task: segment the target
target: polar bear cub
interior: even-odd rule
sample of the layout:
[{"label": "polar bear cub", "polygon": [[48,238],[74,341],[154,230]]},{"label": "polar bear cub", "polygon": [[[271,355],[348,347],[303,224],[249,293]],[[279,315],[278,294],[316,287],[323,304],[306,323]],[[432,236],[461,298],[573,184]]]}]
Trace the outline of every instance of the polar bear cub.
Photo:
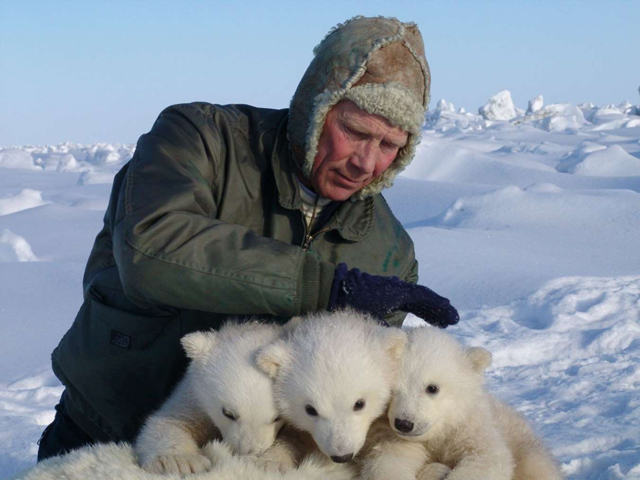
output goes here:
[{"label": "polar bear cub", "polygon": [[398,361],[406,341],[406,334],[400,329],[383,327],[369,317],[350,311],[334,313],[321,313],[309,316],[299,322],[290,334],[260,351],[257,357],[257,363],[262,370],[274,378],[274,396],[284,419],[294,425],[298,429],[311,435],[320,451],[337,463],[349,462],[363,446],[370,426],[375,419],[384,413],[389,399]]},{"label": "polar bear cub", "polygon": [[218,331],[194,332],[183,337],[181,343],[191,361],[183,378],[161,408],[148,418],[134,444],[134,450],[142,467],[149,472],[182,474],[197,473],[209,470],[212,466],[211,461],[200,453],[200,448],[209,440],[221,437],[235,453],[260,455],[270,447],[283,423],[279,417],[273,395],[272,380],[255,366],[255,354],[260,348],[275,341],[281,334],[281,327],[255,322],[237,324],[228,323]]},{"label": "polar bear cub", "polygon": [[[480,480],[549,480],[562,478],[554,460],[519,414],[490,395],[483,387],[483,373],[490,363],[492,354],[481,348],[465,348],[449,335],[433,328],[425,327],[408,331],[408,339],[393,397],[389,407],[386,433],[378,429],[377,435],[378,445],[365,459],[363,477],[368,479],[399,478],[415,479]],[[407,465],[413,466],[413,471],[407,471]],[[399,477],[398,471],[403,471],[405,476]]]}]

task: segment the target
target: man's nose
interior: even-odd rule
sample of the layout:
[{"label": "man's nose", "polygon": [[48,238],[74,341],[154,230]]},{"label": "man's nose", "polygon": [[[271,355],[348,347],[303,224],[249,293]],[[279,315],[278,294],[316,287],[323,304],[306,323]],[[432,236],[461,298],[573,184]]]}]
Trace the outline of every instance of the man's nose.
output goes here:
[{"label": "man's nose", "polygon": [[352,163],[357,167],[361,174],[366,175],[373,173],[375,169],[377,161],[377,154],[376,147],[371,142],[367,142],[362,144],[355,153]]}]

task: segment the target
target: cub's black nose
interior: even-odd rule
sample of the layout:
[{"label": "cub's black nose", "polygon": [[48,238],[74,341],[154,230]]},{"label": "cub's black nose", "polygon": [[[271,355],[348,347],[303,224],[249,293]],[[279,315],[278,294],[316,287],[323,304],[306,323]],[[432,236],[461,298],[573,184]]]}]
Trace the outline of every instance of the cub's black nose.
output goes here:
[{"label": "cub's black nose", "polygon": [[331,458],[334,462],[339,463],[345,463],[351,461],[353,457],[353,453],[341,456],[331,456]]},{"label": "cub's black nose", "polygon": [[403,433],[408,433],[412,431],[414,427],[414,423],[407,420],[403,420],[396,418],[394,423],[397,430]]}]

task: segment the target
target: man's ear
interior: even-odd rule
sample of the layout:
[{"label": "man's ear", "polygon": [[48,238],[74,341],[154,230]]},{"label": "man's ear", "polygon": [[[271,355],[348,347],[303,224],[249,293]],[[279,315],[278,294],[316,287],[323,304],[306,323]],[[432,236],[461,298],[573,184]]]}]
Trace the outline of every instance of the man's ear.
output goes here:
[{"label": "man's ear", "polygon": [[217,340],[217,334],[214,330],[206,332],[194,332],[186,335],[181,338],[181,343],[188,357],[193,360],[203,358],[210,354],[215,348]]},{"label": "man's ear", "polygon": [[479,347],[471,347],[466,350],[466,354],[471,363],[473,370],[478,374],[482,375],[489,366],[491,362],[492,356],[490,352],[483,348]]},{"label": "man's ear", "polygon": [[275,342],[260,349],[257,354],[255,361],[258,368],[268,375],[271,378],[275,378],[280,368],[290,363],[291,359],[291,352],[289,347],[285,341],[281,340]]}]

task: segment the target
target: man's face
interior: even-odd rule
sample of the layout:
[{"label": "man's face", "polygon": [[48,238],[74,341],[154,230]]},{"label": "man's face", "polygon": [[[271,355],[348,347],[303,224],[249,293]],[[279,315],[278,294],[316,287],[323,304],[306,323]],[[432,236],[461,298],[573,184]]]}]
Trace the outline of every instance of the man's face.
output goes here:
[{"label": "man's face", "polygon": [[333,107],[327,115],[312,169],[310,181],[314,191],[324,197],[337,201],[343,201],[369,184],[389,167],[402,147],[407,144],[408,133],[391,124],[383,117],[368,113],[358,107],[351,101],[342,101]]}]

